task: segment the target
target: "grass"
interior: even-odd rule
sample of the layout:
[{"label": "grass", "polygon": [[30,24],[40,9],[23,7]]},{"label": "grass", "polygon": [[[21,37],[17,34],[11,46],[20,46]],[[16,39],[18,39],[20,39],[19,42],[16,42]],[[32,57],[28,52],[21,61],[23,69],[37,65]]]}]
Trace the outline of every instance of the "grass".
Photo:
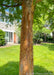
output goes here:
[{"label": "grass", "polygon": [[[41,45],[37,45],[37,46],[34,45],[33,47],[33,58],[34,58],[34,73],[35,73],[35,75],[54,75],[53,73],[54,73],[54,44],[41,44]],[[19,45],[8,47],[7,48],[0,48],[0,75],[19,75],[19,54],[20,54],[20,46]],[[39,73],[39,74],[38,74]],[[40,73],[41,73],[41,74]],[[48,74],[47,73],[48,73]]]}]

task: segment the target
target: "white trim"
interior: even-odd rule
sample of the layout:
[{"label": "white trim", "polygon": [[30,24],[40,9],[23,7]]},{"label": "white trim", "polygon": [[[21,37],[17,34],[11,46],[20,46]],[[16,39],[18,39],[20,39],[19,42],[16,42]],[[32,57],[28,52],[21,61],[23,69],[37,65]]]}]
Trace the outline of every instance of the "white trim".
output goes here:
[{"label": "white trim", "polygon": [[8,32],[14,32],[14,30],[10,30],[12,31],[5,29],[7,30],[3,29],[2,28],[3,31]]}]

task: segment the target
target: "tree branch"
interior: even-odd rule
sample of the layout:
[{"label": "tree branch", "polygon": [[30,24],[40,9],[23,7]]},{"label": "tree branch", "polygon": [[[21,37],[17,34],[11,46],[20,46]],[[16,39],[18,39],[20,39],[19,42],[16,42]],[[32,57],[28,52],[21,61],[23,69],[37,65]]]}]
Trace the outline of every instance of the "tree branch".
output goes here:
[{"label": "tree branch", "polygon": [[11,5],[1,4],[0,5],[8,7],[15,7],[23,5],[21,4]]},{"label": "tree branch", "polygon": [[43,0],[36,0],[34,7],[35,10],[35,8],[37,3],[41,2]]}]

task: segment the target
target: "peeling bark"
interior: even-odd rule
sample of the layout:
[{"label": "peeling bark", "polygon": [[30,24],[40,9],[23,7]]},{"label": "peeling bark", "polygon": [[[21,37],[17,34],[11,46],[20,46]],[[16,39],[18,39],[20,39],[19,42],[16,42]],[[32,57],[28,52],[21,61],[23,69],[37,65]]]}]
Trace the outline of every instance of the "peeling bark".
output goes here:
[{"label": "peeling bark", "polygon": [[19,75],[32,75],[33,71],[33,39],[32,41],[33,34],[32,30],[33,20],[33,0],[23,0],[23,6],[22,4],[23,10],[23,14],[22,21],[21,34],[21,40],[20,53],[20,60],[19,71]]}]

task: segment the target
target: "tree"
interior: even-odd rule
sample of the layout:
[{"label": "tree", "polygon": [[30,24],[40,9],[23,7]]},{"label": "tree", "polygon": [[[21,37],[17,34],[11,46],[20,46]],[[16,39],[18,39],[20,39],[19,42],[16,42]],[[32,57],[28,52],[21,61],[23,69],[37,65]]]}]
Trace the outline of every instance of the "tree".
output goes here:
[{"label": "tree", "polygon": [[38,22],[35,18],[34,20],[33,27],[33,35],[35,35],[38,31],[41,32],[42,32],[42,28],[43,29],[46,22],[47,21],[43,19],[43,16],[42,16],[38,18]]},{"label": "tree", "polygon": [[54,42],[54,21],[53,19],[51,23],[50,21],[50,28],[52,32],[53,40]]},{"label": "tree", "polygon": [[[51,7],[49,7],[49,10],[47,19],[49,24],[49,28],[50,28],[52,32],[53,39],[54,41],[54,5],[51,5]],[[53,1],[53,3],[54,3],[54,2]]]},{"label": "tree", "polygon": [[[27,75],[25,74],[30,75],[32,75],[33,71],[33,45],[32,38],[33,34],[32,36],[33,32],[32,31],[33,19],[33,15],[35,14],[34,11],[34,9],[36,13],[37,10],[36,17],[36,18],[38,22],[39,14],[41,14],[37,12],[40,12],[40,8],[41,10],[43,6],[45,9],[45,6],[49,5],[48,4],[53,4],[53,1],[52,3],[53,0],[49,0],[51,1],[47,0],[46,1],[44,0],[41,2],[41,0],[13,0],[15,1],[11,0],[0,0],[1,2],[0,1],[0,6],[2,10],[0,11],[4,14],[0,16],[2,16],[2,18],[5,17],[9,19],[9,21],[13,21],[15,19],[19,19],[17,20],[21,19],[22,16],[22,20],[21,33],[21,39],[20,54],[20,60],[19,71],[19,75]],[[9,10],[10,12],[8,16],[7,15],[3,15],[6,13],[5,12],[4,10],[8,8],[6,7],[9,7]],[[21,12],[20,7],[17,6],[22,6],[22,10],[23,8],[22,13],[23,16],[19,15],[20,13],[19,14],[20,10]],[[38,9],[35,10],[36,7]],[[12,8],[13,9],[10,8],[11,6]],[[14,8],[15,6],[16,8],[17,9]],[[42,13],[43,11],[44,10],[41,11]],[[39,6],[38,4],[39,2]],[[47,4],[45,3],[49,3]],[[35,16],[34,17],[35,19]]]},{"label": "tree", "polygon": [[44,39],[46,43],[46,38],[47,34],[50,34],[51,32],[51,30],[46,28],[43,28],[42,31],[43,34],[44,32]]}]

